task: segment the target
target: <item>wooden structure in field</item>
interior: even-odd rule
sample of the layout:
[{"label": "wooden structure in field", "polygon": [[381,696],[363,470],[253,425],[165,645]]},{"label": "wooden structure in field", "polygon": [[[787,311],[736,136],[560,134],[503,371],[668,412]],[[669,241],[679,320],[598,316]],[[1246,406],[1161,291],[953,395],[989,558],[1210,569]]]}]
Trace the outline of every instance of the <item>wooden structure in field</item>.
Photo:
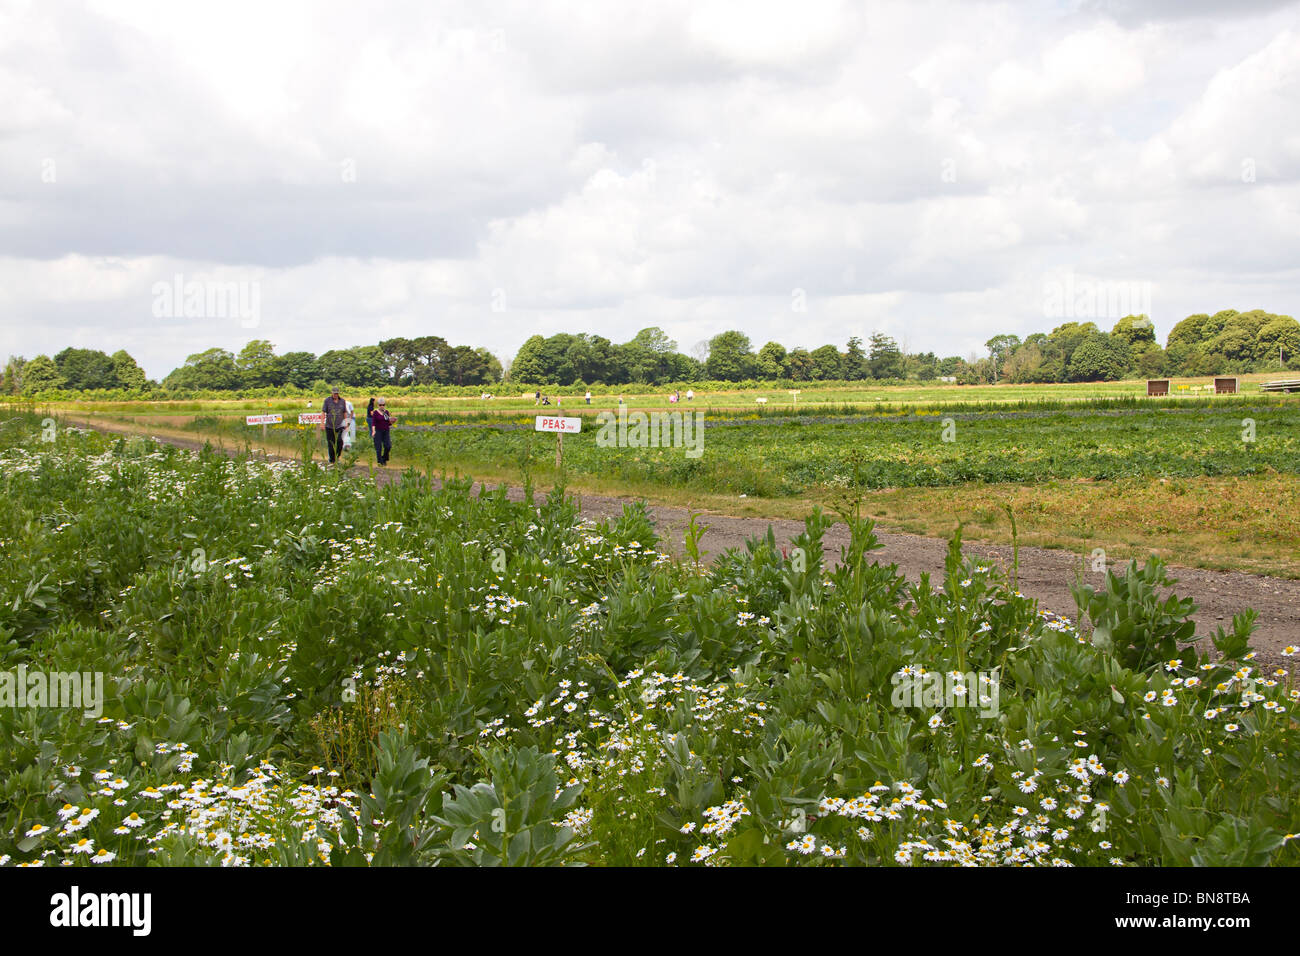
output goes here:
[{"label": "wooden structure in field", "polygon": [[1214,390],[1215,394],[1238,394],[1240,390],[1239,387],[1239,379],[1234,376],[1214,378]]},{"label": "wooden structure in field", "polygon": [[1170,379],[1154,379],[1147,381],[1147,396],[1168,396],[1170,392]]},{"label": "wooden structure in field", "polygon": [[1264,383],[1260,385],[1261,391],[1293,392],[1300,391],[1300,379],[1294,380],[1281,380]]}]

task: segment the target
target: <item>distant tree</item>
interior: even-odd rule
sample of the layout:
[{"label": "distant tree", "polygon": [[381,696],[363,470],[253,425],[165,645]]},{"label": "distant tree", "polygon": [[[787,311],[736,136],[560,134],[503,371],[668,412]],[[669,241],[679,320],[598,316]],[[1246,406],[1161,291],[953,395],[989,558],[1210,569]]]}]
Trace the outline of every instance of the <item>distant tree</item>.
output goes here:
[{"label": "distant tree", "polygon": [[232,352],[218,348],[213,348],[188,356],[184,365],[170,373],[164,381],[164,387],[172,389],[217,390],[234,390],[242,387],[242,380]]},{"label": "distant tree", "polygon": [[318,361],[321,375],[331,386],[338,385],[356,388],[374,388],[387,383],[387,378],[383,352],[377,345],[370,345],[338,350],[331,350],[321,355]]},{"label": "distant tree", "polygon": [[901,351],[893,338],[882,333],[873,333],[869,339],[869,365],[871,376],[876,379],[893,378],[901,377],[902,363]]},{"label": "distant tree", "polygon": [[852,336],[848,341],[842,364],[842,374],[845,379],[857,381],[869,377],[870,373],[869,359],[863,348],[862,339],[858,336]]},{"label": "distant tree", "polygon": [[708,357],[705,364],[709,378],[724,381],[738,381],[751,377],[754,370],[754,359],[749,338],[739,331],[730,330],[716,335],[710,340]]},{"label": "distant tree", "polygon": [[119,350],[111,356],[114,369],[114,375],[119,387],[134,390],[145,389],[148,384],[146,374],[131,355],[124,350]]},{"label": "distant tree", "polygon": [[511,364],[509,381],[530,384],[540,384],[546,382],[542,351],[546,339],[538,333],[525,341],[516,354]]},{"label": "distant tree", "polygon": [[940,376],[945,377],[951,377],[955,375],[959,366],[963,364],[963,360],[960,357],[954,356],[944,358],[939,361],[938,370]]},{"label": "distant tree", "polygon": [[54,356],[53,360],[60,376],[65,384],[61,387],[73,390],[102,389],[110,389],[118,386],[112,358],[100,350],[73,348],[69,347]]},{"label": "distant tree", "polygon": [[1157,344],[1153,342],[1148,348],[1135,355],[1135,363],[1138,374],[1144,378],[1157,378],[1166,374],[1166,358],[1165,351]]},{"label": "distant tree", "polygon": [[1198,346],[1210,336],[1204,334],[1205,325],[1210,319],[1210,315],[1203,313],[1188,316],[1174,325],[1167,337],[1166,348],[1171,349],[1176,345],[1191,347]]},{"label": "distant tree", "polygon": [[21,392],[22,384],[22,374],[26,361],[22,356],[11,355],[8,360],[3,373],[3,390],[4,394],[16,395]]},{"label": "distant tree", "polygon": [[1119,380],[1128,373],[1131,356],[1126,341],[1099,332],[1084,339],[1073,351],[1067,365],[1070,381],[1086,381]]},{"label": "distant tree", "polygon": [[796,381],[808,381],[813,378],[816,368],[816,363],[812,356],[806,349],[796,348],[789,352],[786,359],[786,365],[789,377]]},{"label": "distant tree", "polygon": [[277,381],[283,384],[294,386],[301,389],[312,389],[315,382],[322,378],[317,358],[313,353],[305,351],[287,352],[277,359],[278,368],[276,374]]},{"label": "distant tree", "polygon": [[1276,315],[1259,329],[1256,341],[1255,359],[1262,363],[1271,363],[1275,361],[1284,366],[1287,362],[1300,356],[1300,323],[1290,316]]},{"label": "distant tree", "polygon": [[755,374],[761,379],[780,379],[786,377],[788,372],[787,363],[788,353],[784,346],[774,341],[770,341],[759,349],[755,361]]},{"label": "distant tree", "polygon": [[448,371],[443,366],[452,348],[445,338],[435,335],[424,335],[410,340],[411,353],[407,360],[417,384],[426,384],[445,383],[449,381]]},{"label": "distant tree", "polygon": [[1021,343],[1020,338],[1013,334],[1000,334],[992,337],[985,343],[989,351],[996,373],[1000,376],[1007,360]]},{"label": "distant tree", "polygon": [[498,383],[503,380],[504,374],[501,361],[485,348],[479,347],[474,350],[480,355],[485,371],[484,383]]},{"label": "distant tree", "polygon": [[22,387],[22,395],[33,395],[46,390],[63,388],[65,383],[53,360],[45,355],[38,355],[23,366],[21,375]]},{"label": "distant tree", "polygon": [[408,384],[416,381],[416,369],[424,364],[411,339],[403,337],[395,337],[378,342],[379,347],[383,356],[384,370],[391,384]]},{"label": "distant tree", "polygon": [[1130,347],[1138,351],[1145,351],[1138,348],[1145,343],[1156,343],[1156,336],[1154,326],[1148,316],[1144,314],[1126,316],[1117,321],[1110,334],[1128,343]]},{"label": "distant tree", "polygon": [[1033,377],[1043,362],[1043,353],[1038,344],[1021,344],[1006,360],[1002,367],[1002,377],[1014,383],[1023,383],[1033,381]]},{"label": "distant tree", "polygon": [[482,354],[469,346],[461,345],[451,349],[445,361],[449,383],[459,386],[481,384],[488,381],[489,366]]},{"label": "distant tree", "polygon": [[281,367],[274,352],[274,346],[270,341],[254,339],[248,342],[240,352],[235,363],[245,387],[254,388],[282,385],[284,380],[281,376]]},{"label": "distant tree", "polygon": [[814,363],[814,378],[821,380],[832,380],[841,378],[843,374],[843,359],[836,346],[830,344],[826,344],[812,351],[811,356]]}]

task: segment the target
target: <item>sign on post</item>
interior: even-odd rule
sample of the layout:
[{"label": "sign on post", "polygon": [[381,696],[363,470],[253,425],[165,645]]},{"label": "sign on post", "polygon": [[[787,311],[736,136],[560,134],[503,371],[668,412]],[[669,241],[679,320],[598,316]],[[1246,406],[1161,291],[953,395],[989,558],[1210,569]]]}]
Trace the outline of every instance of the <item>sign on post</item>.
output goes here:
[{"label": "sign on post", "polygon": [[577,433],[581,431],[582,419],[577,417],[536,416],[535,431],[540,431],[564,433]]},{"label": "sign on post", "polygon": [[557,470],[562,469],[562,445],[564,433],[577,433],[581,431],[582,419],[579,417],[537,416],[535,422],[535,431],[544,432],[555,432],[557,436],[557,445],[556,466]]},{"label": "sign on post", "polygon": [[324,424],[325,420],[325,412],[315,412],[313,413],[300,413],[298,417],[298,423],[301,425],[320,424]]},{"label": "sign on post", "polygon": [[267,425],[281,423],[281,415],[277,414],[265,414],[263,415],[254,415],[246,416],[246,424],[250,426],[261,425],[263,442],[265,443],[267,436]]}]

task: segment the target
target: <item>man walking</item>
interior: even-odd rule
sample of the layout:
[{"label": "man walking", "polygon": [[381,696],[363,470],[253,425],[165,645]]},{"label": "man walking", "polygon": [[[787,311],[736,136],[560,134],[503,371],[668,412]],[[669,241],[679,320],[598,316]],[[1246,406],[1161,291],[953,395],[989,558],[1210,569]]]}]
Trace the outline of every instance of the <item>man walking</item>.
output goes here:
[{"label": "man walking", "polygon": [[330,464],[334,463],[343,450],[343,437],[348,425],[348,405],[340,396],[339,388],[335,386],[332,390],[330,397],[325,400],[322,406],[324,417],[322,427],[326,434]]}]

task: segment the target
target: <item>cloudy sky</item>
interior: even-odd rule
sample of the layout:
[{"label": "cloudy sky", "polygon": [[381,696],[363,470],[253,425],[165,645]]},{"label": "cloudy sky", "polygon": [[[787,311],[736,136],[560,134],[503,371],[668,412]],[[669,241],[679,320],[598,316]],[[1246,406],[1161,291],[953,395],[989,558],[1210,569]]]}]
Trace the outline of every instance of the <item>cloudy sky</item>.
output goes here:
[{"label": "cloudy sky", "polygon": [[267,337],[280,350],[336,348],[431,332],[508,357],[533,333],[594,331],[622,342],[646,325],[662,325],[685,352],[725,328],[808,348],[884,330],[913,349],[967,355],[997,332],[1031,333],[1058,325],[1061,288],[1103,290],[1091,317],[1107,329],[1125,310],[1116,288],[1150,313],[1161,338],[1185,314],[1231,307],[1297,314],[1300,262],[1300,6],[1265,0],[1073,0],[1069,2],[578,2],[79,2],[0,0],[0,355],[54,353],[68,345],[130,351],[157,378],[200,349]]}]

